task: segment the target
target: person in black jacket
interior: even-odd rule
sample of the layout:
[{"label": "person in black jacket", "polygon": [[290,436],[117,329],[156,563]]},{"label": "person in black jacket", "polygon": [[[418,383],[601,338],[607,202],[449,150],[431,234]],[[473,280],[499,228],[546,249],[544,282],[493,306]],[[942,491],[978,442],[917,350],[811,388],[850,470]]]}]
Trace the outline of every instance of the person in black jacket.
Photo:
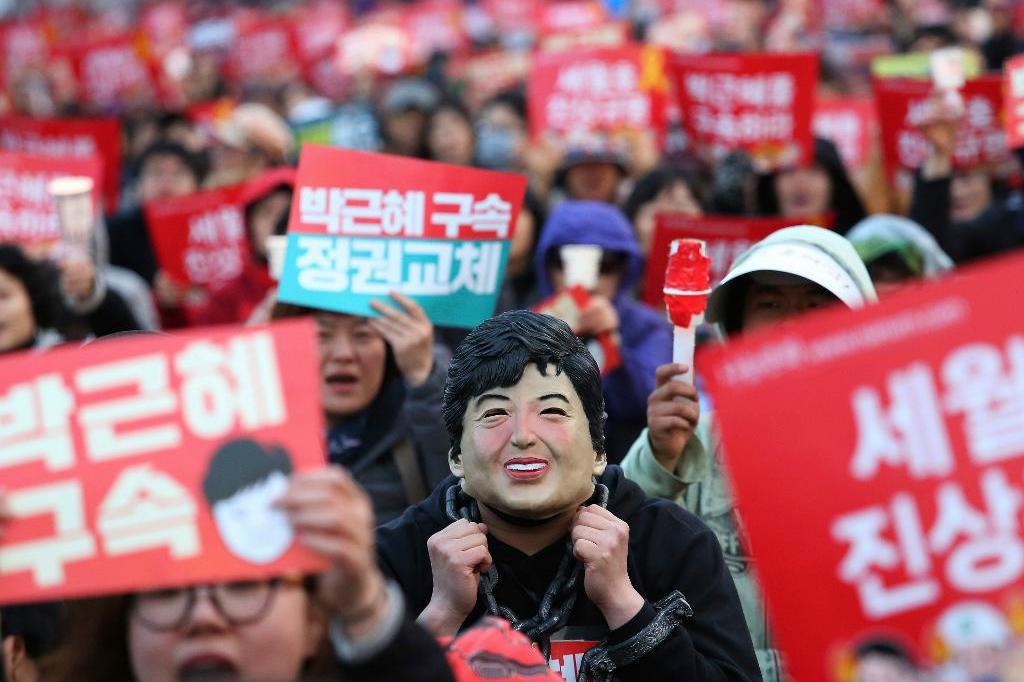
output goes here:
[{"label": "person in black jacket", "polygon": [[644,680],[761,680],[737,595],[714,534],[693,515],[667,501],[650,499],[615,466],[606,466],[603,431],[604,407],[600,377],[595,361],[564,321],[526,311],[511,311],[480,324],[460,345],[450,366],[442,410],[452,447],[448,457],[453,476],[441,483],[429,498],[377,532],[381,569],[401,586],[409,612],[438,637],[450,636],[488,614],[503,616],[548,652],[551,642],[582,639],[599,644],[586,653],[581,667],[595,679]]}]

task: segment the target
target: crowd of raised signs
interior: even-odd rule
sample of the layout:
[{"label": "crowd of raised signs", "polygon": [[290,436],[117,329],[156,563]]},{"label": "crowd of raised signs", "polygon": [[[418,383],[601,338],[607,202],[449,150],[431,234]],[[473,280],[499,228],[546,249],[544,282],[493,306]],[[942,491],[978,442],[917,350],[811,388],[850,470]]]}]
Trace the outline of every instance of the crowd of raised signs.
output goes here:
[{"label": "crowd of raised signs", "polygon": [[[0,197],[0,361],[14,353],[28,373],[0,382],[0,523],[48,503],[4,504],[18,466],[41,457],[60,470],[60,439],[22,440],[31,399],[50,407],[74,396],[28,366],[49,354],[89,349],[89,364],[118,358],[100,338],[143,334],[175,371],[140,356],[118,371],[78,372],[77,391],[111,391],[130,376],[140,376],[138,405],[80,411],[88,451],[99,460],[228,434],[202,412],[222,397],[201,378],[218,366],[246,367],[250,399],[237,398],[243,434],[288,421],[269,384],[287,381],[289,363],[258,330],[313,317],[320,384],[305,386],[328,460],[347,474],[314,476],[282,498],[295,525],[315,533],[327,490],[349,498],[370,525],[392,522],[450,478],[450,440],[441,412],[450,360],[473,326],[504,311],[537,310],[562,318],[596,358],[604,395],[606,455],[649,496],[681,505],[714,531],[735,586],[756,660],[691,670],[695,680],[789,680],[788,669],[839,682],[1024,680],[1024,553],[951,559],[945,582],[930,583],[932,564],[987,527],[1020,535],[1021,475],[986,469],[979,493],[942,488],[928,527],[905,496],[851,498],[846,510],[878,501],[878,516],[832,513],[836,558],[816,590],[851,590],[847,621],[876,626],[824,644],[791,667],[800,636],[774,632],[773,602],[792,607],[791,596],[759,587],[752,566],[767,543],[803,553],[798,533],[772,539],[768,521],[751,518],[752,552],[711,418],[742,451],[744,419],[724,419],[736,400],[710,392],[700,368],[679,367],[680,324],[665,315],[665,271],[674,238],[701,238],[711,259],[705,323],[696,327],[696,346],[726,345],[819,309],[870,309],[1024,246],[1024,56],[1024,3],[1019,0],[360,0],[0,2]],[[325,626],[281,634],[292,576],[265,581],[220,582],[201,590],[134,593],[119,605],[77,613],[60,602],[26,597],[0,610],[0,680],[82,680],[385,679],[491,679],[473,659],[474,639],[450,646],[444,674],[394,653],[393,643],[427,659],[423,633],[397,629],[395,609],[340,636]],[[966,343],[943,364],[944,399],[924,364],[881,367],[841,400],[856,442],[847,476],[867,482],[905,464],[912,480],[950,476],[964,451],[985,466],[1024,455],[1024,341],[1009,332],[989,354]],[[806,338],[802,351],[768,344],[716,366],[717,387],[758,383],[847,353],[839,338]],[[248,627],[235,653],[168,661],[173,636],[193,637],[207,611],[222,619],[225,639]],[[495,672],[495,679],[576,679],[582,653],[568,648],[532,669],[528,646],[520,662]],[[154,427],[119,441],[112,419],[146,419],[181,391],[184,442]],[[84,177],[91,228],[74,234],[53,180]],[[0,604],[26,565],[0,538]],[[921,313],[909,327],[940,329],[967,313],[953,304]],[[620,663],[617,679],[653,681],[672,669]],[[269,548],[293,537],[267,516],[254,531]],[[952,415],[965,414],[966,445],[936,434]],[[86,487],[87,507],[117,507],[107,479],[98,490]],[[1006,317],[1017,314],[1013,290],[987,291]],[[293,471],[271,451],[262,480]],[[825,622],[808,593],[804,623]],[[261,565],[259,550],[230,548],[234,554]],[[65,562],[92,556],[64,543]],[[191,541],[182,534],[172,550],[188,558]],[[71,524],[76,511],[56,510],[57,526]],[[752,477],[734,470],[742,500]],[[765,566],[769,589],[787,573]],[[1003,411],[994,427],[974,410]],[[211,504],[235,492],[202,489]],[[107,578],[94,593],[125,592]],[[868,330],[848,343],[881,344]],[[1006,362],[1006,383],[985,384]],[[39,409],[40,430],[60,412]],[[972,509],[983,496],[992,517]],[[130,642],[148,627],[145,647]],[[301,678],[286,665],[301,658]]]}]

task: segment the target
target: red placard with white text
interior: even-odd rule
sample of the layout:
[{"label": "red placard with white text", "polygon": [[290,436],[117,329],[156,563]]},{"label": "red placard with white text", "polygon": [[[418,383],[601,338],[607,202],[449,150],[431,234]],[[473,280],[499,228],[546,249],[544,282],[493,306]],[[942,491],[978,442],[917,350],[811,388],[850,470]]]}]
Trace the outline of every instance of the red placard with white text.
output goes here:
[{"label": "red placard with white text", "polygon": [[160,0],[146,4],[140,11],[138,22],[140,30],[145,34],[155,54],[159,56],[165,55],[172,50],[186,45],[189,26],[187,8],[183,0]]},{"label": "red placard with white text", "polygon": [[0,370],[0,463],[7,507],[13,516],[0,543],[0,603],[40,601],[323,570],[323,561],[297,546],[289,522],[273,505],[292,472],[323,467],[322,423],[312,323],[303,319],[256,329],[225,327],[172,335],[137,337],[53,350],[44,354],[4,356]]},{"label": "red placard with white text", "polygon": [[682,214],[663,213],[656,216],[656,224],[651,249],[648,256],[644,289],[644,301],[659,310],[664,304],[664,282],[671,241],[678,239],[698,239],[707,242],[707,255],[712,261],[710,272],[711,287],[715,287],[728,272],[734,260],[755,243],[780,229],[800,223],[792,218],[750,218],[739,216],[722,216],[692,217]]},{"label": "red placard with white text", "polygon": [[0,150],[58,157],[86,158],[100,156],[103,162],[103,194],[105,202],[104,210],[109,213],[116,211],[120,192],[121,148],[121,130],[119,121],[115,119],[37,119],[19,116],[0,116]]},{"label": "red placard with white text", "polygon": [[715,160],[731,150],[746,150],[764,165],[771,167],[808,163],[813,157],[811,122],[818,77],[818,56],[807,54],[753,54],[673,55],[669,62],[676,95],[679,101],[684,127],[690,139]]},{"label": "red placard with white text", "polygon": [[1024,650],[1020,618],[1024,597],[1024,329],[1020,316],[1007,313],[1004,294],[1017,288],[1024,258],[1014,256],[967,270],[950,279],[895,295],[878,305],[854,311],[837,308],[705,352],[698,363],[713,400],[725,458],[763,586],[773,630],[795,680],[849,681],[854,649],[867,638],[884,639],[904,647],[942,679],[1020,679],[999,669],[1014,648]]},{"label": "red placard with white text", "polygon": [[229,57],[225,66],[227,74],[238,83],[258,78],[277,79],[292,75],[299,70],[298,50],[291,23],[268,19],[242,22],[232,44]]},{"label": "red placard with white text", "polygon": [[667,82],[664,78],[664,54],[659,48],[632,45],[616,48],[591,49],[536,54],[528,82],[528,101],[531,132],[536,139],[548,132],[564,135],[580,132],[609,132],[652,129],[660,133],[664,132]]},{"label": "red placard with white text", "polygon": [[815,136],[832,141],[836,146],[847,169],[854,172],[864,169],[870,163],[872,144],[877,127],[877,110],[872,99],[822,99],[817,101],[812,124]]},{"label": "red placard with white text", "polygon": [[98,206],[102,181],[102,161],[97,157],[52,157],[23,154],[0,153],[0,242],[13,242],[29,247],[44,247],[51,246],[61,241],[62,232],[54,200],[48,190],[48,183],[57,177],[70,176],[85,176],[93,179],[95,202]]},{"label": "red placard with white text", "polygon": [[245,185],[234,185],[190,195],[151,203],[144,207],[150,236],[160,267],[179,283],[205,287],[236,278],[242,271],[249,252],[244,216],[240,202]]},{"label": "red placard with white text", "polygon": [[1005,129],[1007,137],[1007,145],[1012,149],[1024,147],[1024,56],[1019,56],[1007,61],[1004,66],[1005,120]]},{"label": "red placard with white text", "polygon": [[452,53],[465,49],[469,44],[469,39],[463,28],[463,9],[461,4],[452,0],[430,0],[426,2],[417,2],[404,11],[404,26],[409,38],[413,59],[420,63],[425,63],[434,52]]},{"label": "red placard with white text", "polygon": [[102,110],[128,101],[152,104],[158,97],[158,80],[145,37],[141,34],[129,34],[92,42],[70,49],[71,62],[77,81],[79,97],[90,106]]},{"label": "red placard with white text", "polygon": [[537,8],[537,24],[542,34],[551,34],[580,31],[595,29],[601,26],[608,18],[607,12],[604,5],[599,0],[557,0],[549,2],[542,2]]},{"label": "red placard with white text", "polygon": [[[932,87],[931,82],[901,78],[885,79],[875,78],[874,87],[881,128],[881,137],[886,170],[891,181],[903,186],[907,184],[910,175],[923,164],[928,154],[928,143],[918,128],[928,111]],[[1013,161],[1006,139],[1003,123],[1003,80],[1000,75],[981,77],[967,82],[961,91],[964,103],[964,116],[954,140],[953,159],[956,168],[966,170],[983,167],[1008,173]]]}]

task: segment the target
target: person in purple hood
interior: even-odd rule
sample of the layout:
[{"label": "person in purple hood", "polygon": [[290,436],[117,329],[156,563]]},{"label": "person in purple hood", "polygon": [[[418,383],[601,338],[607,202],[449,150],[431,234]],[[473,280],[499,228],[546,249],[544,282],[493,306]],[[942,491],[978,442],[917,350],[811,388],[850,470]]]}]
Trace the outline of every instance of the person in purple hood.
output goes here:
[{"label": "person in purple hood", "polygon": [[536,270],[542,295],[547,297],[565,287],[560,247],[570,244],[590,244],[603,248],[598,284],[592,292],[591,302],[581,314],[577,332],[584,340],[605,332],[617,332],[621,341],[622,364],[602,378],[608,419],[606,430],[609,462],[617,462],[644,427],[646,418],[646,398],[654,388],[656,367],[671,360],[671,331],[666,319],[647,305],[635,300],[632,290],[642,273],[644,261],[630,222],[618,208],[602,202],[569,200],[557,205],[547,220],[536,253]]}]

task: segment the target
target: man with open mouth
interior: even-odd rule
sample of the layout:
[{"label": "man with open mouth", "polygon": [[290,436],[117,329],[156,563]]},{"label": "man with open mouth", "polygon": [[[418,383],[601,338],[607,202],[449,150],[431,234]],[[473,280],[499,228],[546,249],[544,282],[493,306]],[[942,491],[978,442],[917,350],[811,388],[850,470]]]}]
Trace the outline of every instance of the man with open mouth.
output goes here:
[{"label": "man with open mouth", "polygon": [[739,601],[714,534],[691,514],[666,501],[649,499],[614,466],[606,465],[602,387],[596,361],[565,323],[553,317],[515,310],[484,322],[471,332],[455,353],[445,386],[443,414],[452,445],[448,460],[453,476],[442,482],[430,497],[378,531],[378,553],[383,570],[401,586],[410,612],[437,637],[451,636],[488,614],[504,617],[548,654],[564,642],[584,640],[594,644],[581,661],[578,679],[609,680],[760,680],[760,675]]}]

